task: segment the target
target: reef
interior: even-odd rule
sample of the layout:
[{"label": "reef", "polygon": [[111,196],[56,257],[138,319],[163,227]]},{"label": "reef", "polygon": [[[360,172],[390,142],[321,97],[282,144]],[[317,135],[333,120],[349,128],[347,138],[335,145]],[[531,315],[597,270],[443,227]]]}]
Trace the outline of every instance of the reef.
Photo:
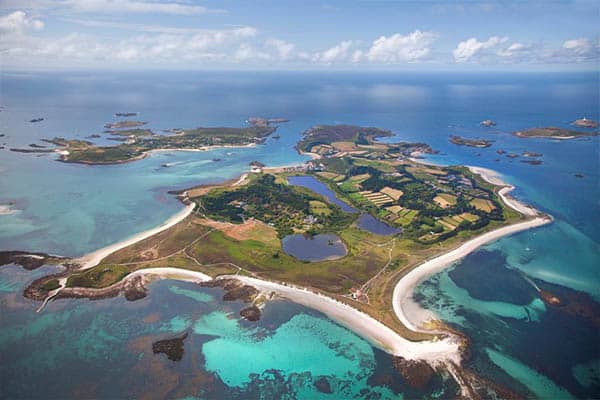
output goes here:
[{"label": "reef", "polygon": [[393,356],[392,362],[394,369],[399,372],[408,385],[414,388],[423,388],[431,379],[435,372],[431,366],[424,361],[420,361],[408,360],[398,356]]},{"label": "reef", "polygon": [[257,306],[253,305],[246,308],[245,308],[240,311],[240,315],[245,319],[251,322],[255,322],[261,319],[261,311]]},{"label": "reef", "polygon": [[184,352],[184,341],[189,336],[187,332],[181,336],[169,339],[160,340],[153,343],[152,348],[154,354],[165,354],[169,360],[174,361],[179,361],[182,359]]}]

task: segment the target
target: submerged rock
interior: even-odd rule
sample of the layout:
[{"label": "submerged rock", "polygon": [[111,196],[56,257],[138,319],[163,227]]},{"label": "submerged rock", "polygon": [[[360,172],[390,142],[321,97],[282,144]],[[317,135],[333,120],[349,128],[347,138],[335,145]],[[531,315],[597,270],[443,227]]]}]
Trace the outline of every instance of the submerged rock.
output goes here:
[{"label": "submerged rock", "polygon": [[160,340],[152,344],[152,349],[154,354],[164,353],[170,361],[179,361],[182,359],[184,352],[184,341],[189,336],[187,332],[182,336],[176,338]]},{"label": "submerged rock", "polygon": [[398,356],[394,356],[392,362],[394,369],[398,371],[407,383],[407,384],[415,388],[422,388],[428,383],[434,374],[434,369],[424,361],[408,360]]},{"label": "submerged rock", "polygon": [[261,311],[257,306],[253,305],[243,309],[240,311],[240,315],[247,320],[253,322],[260,320],[261,315]]},{"label": "submerged rock", "polygon": [[328,379],[323,376],[314,381],[315,388],[322,393],[329,394],[333,393],[333,391],[330,384]]}]

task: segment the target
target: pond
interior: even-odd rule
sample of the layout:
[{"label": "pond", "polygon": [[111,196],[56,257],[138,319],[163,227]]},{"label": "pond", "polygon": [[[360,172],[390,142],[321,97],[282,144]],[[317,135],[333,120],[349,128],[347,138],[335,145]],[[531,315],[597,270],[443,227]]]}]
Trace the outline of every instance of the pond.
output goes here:
[{"label": "pond", "polygon": [[338,205],[344,212],[351,213],[355,213],[359,211],[349,205],[345,202],[338,198],[335,193],[325,184],[321,182],[315,178],[311,176],[292,176],[288,178],[289,184],[304,187],[309,189],[325,197],[332,203]]},{"label": "pond", "polygon": [[402,232],[402,229],[395,228],[381,221],[369,214],[363,212],[360,216],[357,222],[357,226],[361,229],[365,230],[372,233],[380,235],[391,235],[396,234]]},{"label": "pond", "polygon": [[311,237],[306,235],[299,234],[287,235],[282,240],[282,246],[284,252],[302,261],[316,261],[331,260],[341,258],[347,254],[346,246],[338,236],[334,234],[319,234]]}]

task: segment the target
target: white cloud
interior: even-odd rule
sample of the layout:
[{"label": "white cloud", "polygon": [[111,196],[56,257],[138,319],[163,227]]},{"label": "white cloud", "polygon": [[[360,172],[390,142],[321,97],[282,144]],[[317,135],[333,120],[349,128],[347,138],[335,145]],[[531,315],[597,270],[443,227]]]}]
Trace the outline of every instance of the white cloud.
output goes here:
[{"label": "white cloud", "polygon": [[453,55],[456,62],[466,62],[481,55],[485,50],[492,49],[505,42],[509,39],[505,37],[492,36],[487,40],[482,42],[473,37],[465,41],[460,42],[457,47],[453,51]]},{"label": "white cloud", "polygon": [[348,61],[350,53],[350,49],[353,44],[353,41],[343,41],[338,44],[324,51],[315,53],[312,58],[314,62],[320,63],[329,64]]},{"label": "white cloud", "polygon": [[160,2],[156,1],[140,0],[63,0],[56,3],[56,5],[69,9],[75,12],[88,13],[158,13],[178,15],[193,15],[209,13],[219,13],[223,11],[177,1]]},{"label": "white cloud", "polygon": [[294,55],[293,53],[295,49],[295,45],[282,40],[270,38],[265,42],[266,46],[271,48],[275,50],[281,60],[287,60],[292,59]]},{"label": "white cloud", "polygon": [[592,49],[592,45],[588,39],[584,38],[580,38],[578,39],[574,39],[568,40],[564,42],[562,47],[566,50],[574,55],[583,56],[589,54]]},{"label": "white cloud", "polygon": [[382,36],[375,40],[366,54],[366,57],[370,62],[383,63],[415,62],[421,60],[429,55],[431,51],[430,46],[438,36],[431,32],[424,32],[417,30],[405,36],[398,33],[388,37]]},{"label": "white cloud", "polygon": [[532,45],[520,43],[521,42],[515,42],[508,47],[503,49],[499,49],[496,54],[501,57],[510,58],[510,57],[525,56],[532,52],[535,49]]},{"label": "white cloud", "polygon": [[25,12],[21,11],[16,11],[6,15],[0,17],[0,32],[4,32],[6,34],[21,34],[29,30],[40,30],[44,28],[44,23],[40,20],[29,17]]}]

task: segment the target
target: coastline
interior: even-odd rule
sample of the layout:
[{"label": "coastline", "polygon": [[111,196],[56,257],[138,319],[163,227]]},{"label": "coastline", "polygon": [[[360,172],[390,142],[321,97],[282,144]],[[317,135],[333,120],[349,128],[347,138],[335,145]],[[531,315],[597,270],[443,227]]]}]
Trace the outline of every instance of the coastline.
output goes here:
[{"label": "coastline", "polygon": [[510,235],[547,224],[552,222],[552,218],[546,215],[542,215],[532,207],[522,203],[507,194],[515,188],[505,183],[496,171],[480,167],[468,166],[469,170],[481,176],[486,182],[496,185],[503,186],[497,193],[506,205],[518,212],[533,219],[502,227],[483,234],[468,241],[456,248],[416,266],[399,280],[394,288],[392,302],[394,314],[407,328],[417,332],[433,332],[424,328],[423,325],[436,317],[434,313],[421,307],[413,298],[414,289],[427,278],[447,268],[451,265],[484,245]]},{"label": "coastline", "polygon": [[180,222],[193,212],[195,204],[191,203],[160,225],[137,234],[129,238],[87,254],[79,258],[73,259],[73,262],[80,264],[79,272],[93,267],[100,263],[107,256],[123,248],[127,247],[165,230]]},{"label": "coastline", "polygon": [[[329,296],[286,283],[280,283],[238,275],[225,275],[213,279],[235,278],[262,291],[273,292],[281,297],[321,312],[337,322],[353,331],[377,347],[391,354],[411,360],[422,360],[433,366],[454,364],[459,366],[461,362],[460,339],[451,334],[439,339],[416,342],[410,341],[379,321],[354,307]],[[507,195],[514,187],[503,182],[495,171],[477,167],[468,167],[472,172],[478,174],[488,183],[504,186],[497,192],[506,205],[527,216],[536,216],[533,219],[502,227],[470,240],[452,251],[442,254],[415,267],[400,279],[394,288],[392,301],[393,311],[399,321],[409,329],[419,332],[448,334],[445,332],[436,332],[419,327],[420,323],[434,315],[423,309],[412,300],[413,289],[421,282],[433,274],[446,268],[455,261],[463,257],[485,244],[511,234],[549,223],[552,219],[547,216],[541,217],[536,210]],[[78,270],[85,270],[93,267],[110,254],[169,228],[186,218],[194,209],[194,204],[189,204],[181,211],[159,226],[140,233],[132,237],[83,256],[73,261],[82,265]],[[213,280],[210,276],[199,272],[177,268],[148,268],[132,272],[123,281],[129,281],[136,277],[152,275],[167,279],[177,279],[197,282]],[[55,296],[65,285],[61,278],[61,288],[57,289],[46,301]],[[246,178],[243,173],[234,184],[242,184]]]}]

